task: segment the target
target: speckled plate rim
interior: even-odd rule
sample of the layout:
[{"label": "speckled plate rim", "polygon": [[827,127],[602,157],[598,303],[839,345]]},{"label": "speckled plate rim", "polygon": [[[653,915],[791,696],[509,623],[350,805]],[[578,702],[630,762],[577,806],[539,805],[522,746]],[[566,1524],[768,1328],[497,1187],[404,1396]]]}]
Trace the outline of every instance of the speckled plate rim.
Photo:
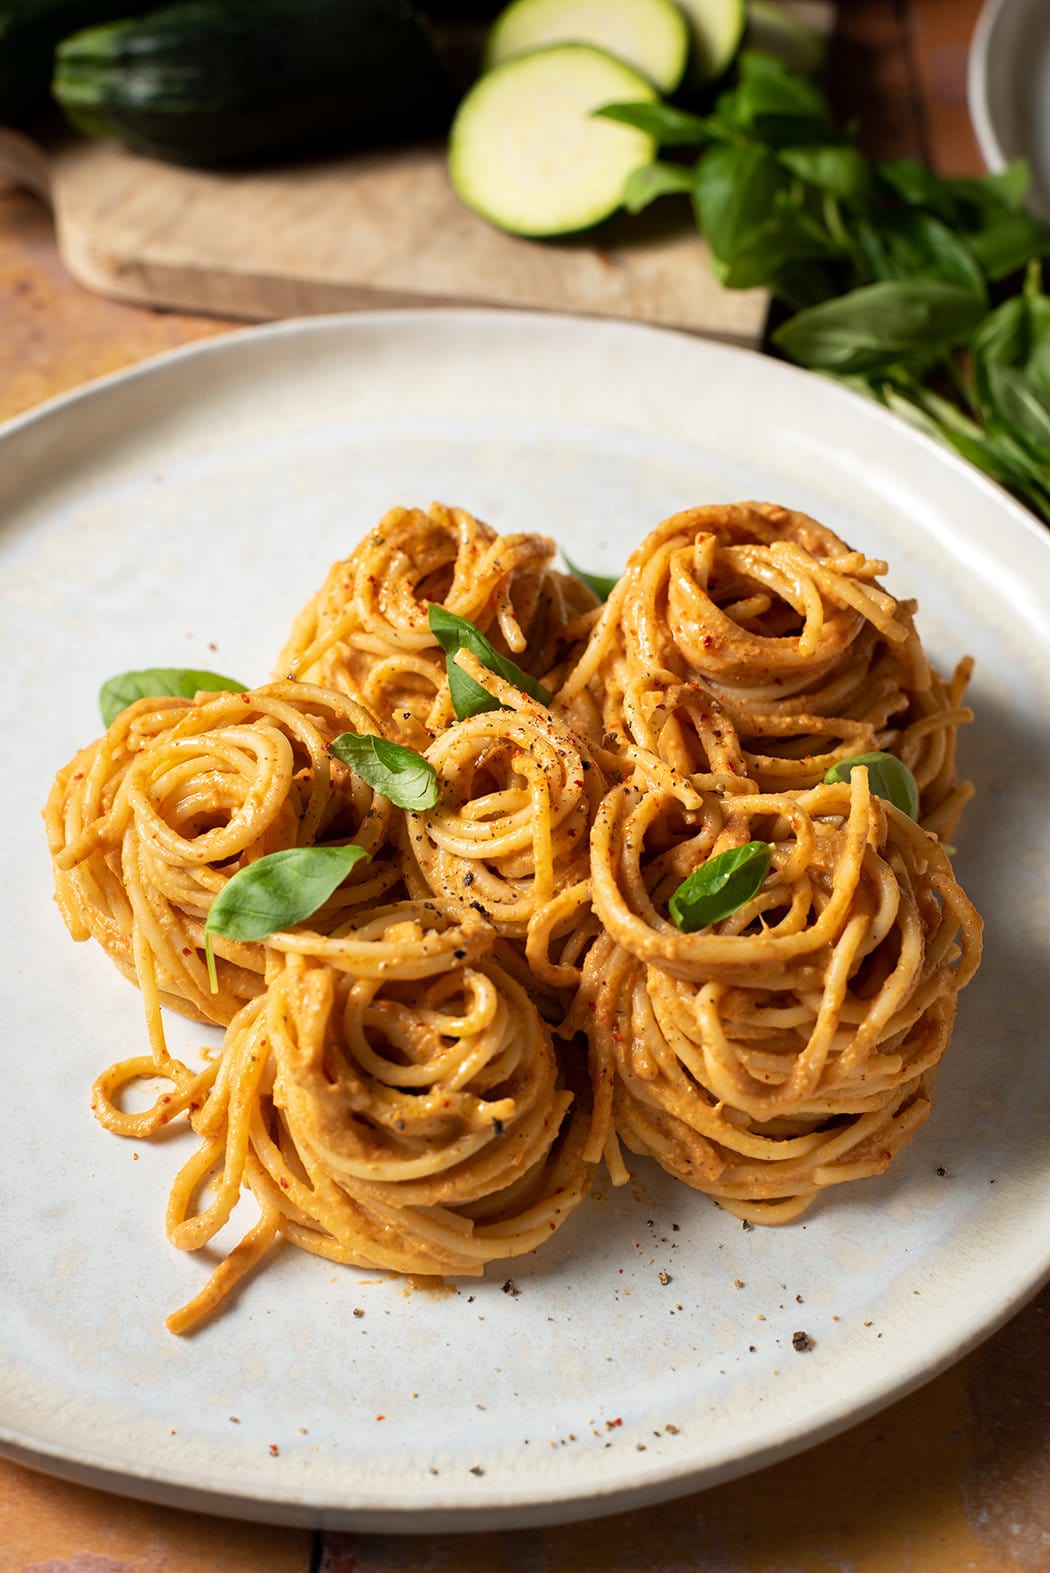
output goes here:
[{"label": "speckled plate rim", "polygon": [[[939,487],[946,516],[957,510],[962,535],[976,551],[980,533],[997,532],[1016,552],[1007,574],[1011,589],[1032,607],[1050,592],[1050,538],[1021,507],[958,459],[873,405],[821,379],[750,354],[663,330],[583,319],[477,311],[434,311],[285,321],[188,346],[60,397],[0,428],[0,475],[12,476],[16,456],[32,471],[57,444],[73,455],[102,440],[122,408],[132,409],[143,394],[179,402],[190,396],[196,378],[239,380],[257,375],[260,350],[265,364],[322,340],[345,341],[350,351],[385,335],[417,351],[432,334],[452,333],[468,346],[474,336],[505,335],[526,355],[531,341],[559,334],[566,350],[585,357],[590,345],[665,360],[672,374],[691,369],[721,376],[781,405],[789,422],[825,432],[829,442],[848,432],[859,449],[876,444],[908,488]],[[55,1448],[9,1426],[0,1409],[0,1447],[9,1456],[67,1478],[170,1505],[285,1523],[402,1531],[482,1529],[564,1521],[652,1503],[746,1473],[803,1449],[858,1421],[931,1379],[1000,1326],[1050,1277],[1050,1229],[1044,1243],[1022,1230],[1004,1258],[989,1252],[965,1265],[969,1298],[963,1311],[913,1345],[906,1341],[872,1378],[811,1408],[802,1420],[786,1414],[700,1464],[680,1455],[670,1466],[631,1460],[585,1483],[570,1477],[561,1491],[547,1488],[538,1496],[526,1479],[496,1500],[479,1481],[452,1488],[441,1506],[410,1489],[386,1489],[379,1498],[316,1496],[302,1479],[290,1491],[274,1491],[258,1469],[248,1478],[213,1486],[178,1468],[155,1469],[133,1458],[114,1461],[102,1447]],[[1050,1222],[1049,1160],[1026,1188],[1026,1205]]]}]

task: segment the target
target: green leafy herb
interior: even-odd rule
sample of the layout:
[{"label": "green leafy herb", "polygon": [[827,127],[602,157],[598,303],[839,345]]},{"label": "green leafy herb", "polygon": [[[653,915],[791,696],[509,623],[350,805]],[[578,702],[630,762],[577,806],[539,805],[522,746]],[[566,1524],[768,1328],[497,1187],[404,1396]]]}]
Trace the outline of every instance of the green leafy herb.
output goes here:
[{"label": "green leafy herb", "polygon": [[967,340],[984,316],[983,302],[970,291],[957,285],[925,280],[909,282],[887,282],[866,286],[798,313],[774,333],[774,342],[796,361],[814,369],[856,374],[891,365],[914,354],[937,355]]},{"label": "green leafy herb", "polygon": [[752,841],[740,847],[730,849],[710,859],[692,872],[672,894],[668,904],[670,916],[677,927],[684,932],[694,932],[731,916],[749,901],[761,887],[770,867],[772,847],[764,841]]},{"label": "green leafy herb", "polygon": [[199,670],[158,668],[127,672],[111,678],[102,686],[99,697],[100,710],[106,728],[131,704],[140,698],[149,697],[174,696],[191,699],[199,691],[246,691],[246,685],[235,680],[212,672]]},{"label": "green leafy herb", "polygon": [[695,145],[704,141],[716,130],[720,129],[717,122],[681,110],[670,105],[651,102],[608,103],[593,111],[596,116],[629,126],[656,140],[663,146],[682,145]]},{"label": "green leafy herb", "polygon": [[585,583],[601,601],[605,602],[619,581],[619,576],[605,576],[586,571],[575,565],[562,548],[562,555],[571,573],[578,579]]},{"label": "green leafy herb", "polygon": [[[772,338],[787,358],[840,379],[903,416],[998,480],[1050,523],[1050,301],[1042,291],[1041,259],[1050,257],[1050,223],[1024,210],[1029,171],[1023,160],[982,178],[943,177],[913,159],[868,159],[855,143],[855,130],[836,130],[827,100],[809,77],[767,54],[742,52],[734,81],[704,116],[657,103],[615,104],[598,113],[643,130],[661,146],[678,150],[674,162],[656,160],[631,174],[623,201],[634,212],[691,186],[696,217],[710,248],[713,269],[727,288],[766,287],[789,314]],[[1028,268],[1022,299],[1017,276]]]},{"label": "green leafy herb", "polygon": [[418,812],[434,807],[438,798],[437,774],[433,766],[413,750],[372,735],[347,732],[337,737],[329,746],[329,752],[348,766],[370,786],[400,808]]},{"label": "green leafy herb", "polygon": [[545,705],[550,705],[553,697],[546,689],[509,659],[499,654],[488,640],[475,625],[432,602],[428,608],[428,625],[446,654],[446,667],[454,711],[458,720],[500,708],[499,702],[456,664],[454,656],[461,649],[467,649],[489,670]]},{"label": "green leafy herb", "polygon": [[693,173],[683,166],[656,161],[636,168],[630,174],[623,190],[623,204],[629,213],[636,214],[642,211],[660,196],[672,194],[691,194],[693,190]]},{"label": "green leafy herb", "polygon": [[869,752],[838,762],[828,770],[824,779],[829,784],[848,782],[854,768],[861,765],[867,767],[871,791],[891,803],[913,819],[917,820],[919,811],[919,790],[915,779],[909,768],[895,756],[884,752]]},{"label": "green leafy herb", "polygon": [[332,895],[356,863],[370,855],[357,843],[339,846],[301,847],[279,851],[256,860],[234,875],[212,903],[205,926],[205,947],[211,991],[217,992],[217,980],[210,938],[215,934],[238,941],[257,941],[310,917]]}]

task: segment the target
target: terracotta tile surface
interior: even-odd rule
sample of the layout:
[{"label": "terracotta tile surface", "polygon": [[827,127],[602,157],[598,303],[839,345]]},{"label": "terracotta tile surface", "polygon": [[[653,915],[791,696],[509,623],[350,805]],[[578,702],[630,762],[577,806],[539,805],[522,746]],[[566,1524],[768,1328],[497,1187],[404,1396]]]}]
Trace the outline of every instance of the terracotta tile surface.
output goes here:
[{"label": "terracotta tile surface", "polygon": [[131,1501],[59,1481],[5,1461],[0,1463],[0,1570],[4,1573],[147,1573],[309,1573],[313,1540],[311,1532],[243,1524]]}]

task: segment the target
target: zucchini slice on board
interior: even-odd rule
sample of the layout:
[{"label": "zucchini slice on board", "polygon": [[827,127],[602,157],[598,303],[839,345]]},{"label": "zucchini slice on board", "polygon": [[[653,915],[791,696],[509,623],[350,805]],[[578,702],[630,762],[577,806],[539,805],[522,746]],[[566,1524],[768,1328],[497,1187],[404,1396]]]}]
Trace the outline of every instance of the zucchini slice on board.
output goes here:
[{"label": "zucchini slice on board", "polygon": [[593,116],[596,109],[613,101],[653,101],[657,96],[650,82],[620,60],[592,46],[574,43],[554,46],[518,56],[482,76],[461,103],[451,130],[448,165],[454,189],[465,203],[499,228],[525,236],[555,236],[588,228],[610,215],[620,204],[625,181],[634,168],[652,161],[656,151],[653,139],[636,130]]},{"label": "zucchini slice on board", "polygon": [[689,80],[696,86],[721,76],[731,63],[740,46],[746,21],[746,0],[678,0],[691,34],[691,53]]},{"label": "zucchini slice on board", "polygon": [[496,19],[486,41],[484,61],[486,70],[520,54],[557,43],[581,42],[595,45],[637,69],[664,94],[672,93],[684,76],[690,48],[690,34],[680,8],[670,0],[514,0]]}]

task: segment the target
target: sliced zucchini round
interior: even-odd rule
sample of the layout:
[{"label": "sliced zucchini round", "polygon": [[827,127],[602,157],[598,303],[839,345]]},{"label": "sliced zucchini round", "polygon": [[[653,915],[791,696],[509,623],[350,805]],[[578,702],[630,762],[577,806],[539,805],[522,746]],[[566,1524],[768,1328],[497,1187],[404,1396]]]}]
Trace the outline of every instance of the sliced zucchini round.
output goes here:
[{"label": "sliced zucchini round", "polygon": [[658,96],[646,78],[613,56],[588,44],[561,44],[521,55],[483,75],[462,101],[452,126],[449,148],[449,175],[460,199],[499,228],[521,235],[541,237],[572,233],[595,225],[619,207],[627,175],[656,156],[654,139],[638,131],[594,116],[594,111],[609,102],[652,101]]},{"label": "sliced zucchini round", "polygon": [[678,0],[691,34],[690,80],[696,86],[723,75],[740,47],[746,21],[746,0]]},{"label": "sliced zucchini round", "polygon": [[491,27],[486,43],[484,61],[487,70],[525,52],[563,42],[585,42],[603,49],[641,72],[663,95],[673,92],[684,76],[690,48],[689,30],[679,7],[670,0],[513,0]]}]

